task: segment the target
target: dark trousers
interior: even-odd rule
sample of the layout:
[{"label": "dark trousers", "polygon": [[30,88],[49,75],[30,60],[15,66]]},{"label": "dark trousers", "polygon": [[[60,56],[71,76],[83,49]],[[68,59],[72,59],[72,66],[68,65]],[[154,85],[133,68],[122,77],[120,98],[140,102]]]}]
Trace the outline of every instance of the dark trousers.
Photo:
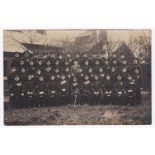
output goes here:
[{"label": "dark trousers", "polygon": [[86,104],[84,103],[91,104],[91,94],[86,93],[81,95],[80,104]]},{"label": "dark trousers", "polygon": [[102,95],[97,95],[93,94],[91,98],[91,103],[92,105],[96,105],[101,104],[102,101],[101,96]]}]

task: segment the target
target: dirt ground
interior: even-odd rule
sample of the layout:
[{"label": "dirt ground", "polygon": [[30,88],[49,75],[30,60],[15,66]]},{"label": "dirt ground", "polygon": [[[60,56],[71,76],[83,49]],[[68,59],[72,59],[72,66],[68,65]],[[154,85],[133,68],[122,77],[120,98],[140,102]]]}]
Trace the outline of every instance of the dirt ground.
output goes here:
[{"label": "dirt ground", "polygon": [[4,119],[4,124],[7,125],[144,125],[151,124],[151,100],[149,95],[145,96],[143,95],[142,103],[140,105],[136,106],[132,106],[110,105],[103,105],[91,106],[86,104],[82,105],[77,105],[74,107],[73,105],[69,105],[56,107],[42,107],[38,108],[38,107],[22,109],[16,109],[8,108],[5,110]]}]

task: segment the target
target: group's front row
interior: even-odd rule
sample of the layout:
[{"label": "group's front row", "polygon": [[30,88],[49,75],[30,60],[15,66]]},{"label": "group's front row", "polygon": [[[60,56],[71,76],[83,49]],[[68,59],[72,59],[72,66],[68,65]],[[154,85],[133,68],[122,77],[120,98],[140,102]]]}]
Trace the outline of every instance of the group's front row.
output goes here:
[{"label": "group's front row", "polygon": [[104,104],[110,104],[133,105],[141,103],[141,92],[139,82],[140,81],[128,74],[125,82],[120,74],[118,74],[115,81],[111,81],[111,77],[108,73],[102,81],[99,76],[95,74],[91,79],[88,75],[84,75],[82,79],[74,75],[69,80],[62,74],[58,80],[53,74],[50,78],[50,81],[46,81],[43,76],[39,76],[37,81],[33,75],[29,75],[27,80],[22,82],[21,76],[15,75],[11,83],[10,92],[10,100],[12,105],[17,107],[44,106],[48,106],[46,105],[53,106],[71,104],[75,105],[78,104],[84,104],[86,103],[91,105]]}]

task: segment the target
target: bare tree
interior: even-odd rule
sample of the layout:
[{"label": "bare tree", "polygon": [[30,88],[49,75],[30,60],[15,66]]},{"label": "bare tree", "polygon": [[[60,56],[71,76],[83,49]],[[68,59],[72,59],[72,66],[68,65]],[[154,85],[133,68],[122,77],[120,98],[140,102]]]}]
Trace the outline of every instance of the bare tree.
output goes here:
[{"label": "bare tree", "polygon": [[142,35],[141,35],[134,39],[133,43],[132,44],[133,51],[137,52],[138,56],[139,54],[140,56],[145,58],[146,57],[151,57],[151,35],[150,30],[147,34],[145,31],[142,31]]}]

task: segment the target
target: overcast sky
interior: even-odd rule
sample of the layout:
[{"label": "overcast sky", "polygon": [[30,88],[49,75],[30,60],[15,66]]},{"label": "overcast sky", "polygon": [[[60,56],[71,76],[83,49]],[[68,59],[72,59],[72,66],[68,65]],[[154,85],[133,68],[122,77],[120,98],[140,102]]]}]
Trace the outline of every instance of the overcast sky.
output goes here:
[{"label": "overcast sky", "polygon": [[[74,39],[79,36],[86,35],[88,31],[84,30],[45,30],[45,33],[39,34],[41,33],[35,32],[33,30],[32,35],[36,41],[36,43],[41,44],[46,44],[55,43],[58,41],[63,40],[67,38],[72,41],[72,40],[76,40]],[[12,31],[4,31],[4,42],[3,47],[4,51],[22,51],[21,47],[19,45],[14,39],[15,39],[21,42],[28,42],[27,36],[29,35],[29,32],[25,30],[25,31],[22,32],[24,33]],[[113,41],[123,41],[129,44],[132,35],[132,39],[133,39],[138,36],[143,34],[144,31],[147,36],[149,33],[149,31],[147,30],[111,30],[107,30],[108,38]]]}]

